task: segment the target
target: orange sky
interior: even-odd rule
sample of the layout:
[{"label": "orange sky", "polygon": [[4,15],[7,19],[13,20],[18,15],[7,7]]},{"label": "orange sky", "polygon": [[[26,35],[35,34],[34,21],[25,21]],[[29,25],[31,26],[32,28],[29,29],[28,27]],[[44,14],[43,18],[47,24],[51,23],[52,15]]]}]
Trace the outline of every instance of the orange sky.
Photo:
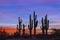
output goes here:
[{"label": "orange sky", "polygon": [[[15,28],[7,27],[2,27],[4,28],[0,28],[1,31],[5,30],[7,33],[11,34],[17,31]],[[36,34],[41,34],[42,33],[41,29],[36,29]],[[25,33],[29,34],[29,30],[27,29],[25,29]],[[49,35],[52,31],[50,28],[48,31]],[[32,28],[32,34],[34,34],[34,30]]]}]

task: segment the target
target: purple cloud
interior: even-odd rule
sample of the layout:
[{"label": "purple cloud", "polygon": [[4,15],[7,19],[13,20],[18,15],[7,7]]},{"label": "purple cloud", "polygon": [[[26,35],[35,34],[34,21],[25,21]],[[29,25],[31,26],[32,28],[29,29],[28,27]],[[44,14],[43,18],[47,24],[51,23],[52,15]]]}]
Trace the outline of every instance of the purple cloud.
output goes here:
[{"label": "purple cloud", "polygon": [[4,17],[15,18],[17,17],[17,15],[8,13],[6,12],[0,12],[0,17]]},{"label": "purple cloud", "polygon": [[18,0],[0,0],[1,4],[3,2],[7,3],[5,2],[14,2]]},{"label": "purple cloud", "polygon": [[22,2],[20,3],[28,2],[32,2],[35,3],[33,2],[38,3],[49,3],[53,2],[51,3],[56,2],[60,1],[60,0],[0,0],[1,3],[5,3],[9,2],[7,3],[12,2]]}]

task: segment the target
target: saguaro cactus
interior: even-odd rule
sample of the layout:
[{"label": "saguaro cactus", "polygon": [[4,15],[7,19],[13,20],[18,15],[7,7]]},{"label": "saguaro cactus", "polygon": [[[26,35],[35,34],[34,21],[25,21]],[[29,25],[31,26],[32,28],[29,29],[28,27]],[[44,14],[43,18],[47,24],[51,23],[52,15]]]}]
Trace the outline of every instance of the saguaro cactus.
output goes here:
[{"label": "saguaro cactus", "polygon": [[44,21],[42,17],[42,25],[41,30],[42,28],[42,34],[44,34],[44,29],[46,31],[46,35],[47,35],[47,31],[49,27],[49,20],[47,18],[47,13],[46,15]]},{"label": "saguaro cactus", "polygon": [[41,26],[43,36],[44,34],[44,25],[43,16],[41,21],[42,23],[42,28]]},{"label": "saguaro cactus", "polygon": [[19,29],[17,24],[17,26],[17,33],[18,31]]},{"label": "saguaro cactus", "polygon": [[31,15],[30,13],[29,19],[29,23],[28,28],[30,32],[30,37],[32,35],[32,31],[33,25],[33,20],[31,19]]},{"label": "saguaro cactus", "polygon": [[22,21],[19,16],[18,19],[19,30],[20,36],[21,34],[22,25]]},{"label": "saguaro cactus", "polygon": [[45,26],[46,34],[47,36],[47,31],[49,27],[49,20],[47,19],[47,15],[46,13],[44,24],[45,22]]},{"label": "saguaro cactus", "polygon": [[34,35],[36,35],[36,28],[38,24],[37,17],[36,13],[35,15],[35,10],[33,14],[33,18],[34,28]]},{"label": "saguaro cactus", "polygon": [[25,25],[23,23],[23,35],[25,35]]}]

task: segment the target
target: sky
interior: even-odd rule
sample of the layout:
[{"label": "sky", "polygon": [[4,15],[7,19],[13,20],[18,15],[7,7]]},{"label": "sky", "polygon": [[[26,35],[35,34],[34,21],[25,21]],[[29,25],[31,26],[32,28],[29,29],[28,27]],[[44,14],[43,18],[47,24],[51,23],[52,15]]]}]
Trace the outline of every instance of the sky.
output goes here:
[{"label": "sky", "polygon": [[42,26],[40,25],[41,23],[41,18],[45,16],[47,14],[48,14],[48,18],[50,22],[50,27],[53,28],[60,28],[60,0],[0,0],[0,26],[16,26],[18,23],[18,17],[21,17],[23,23],[21,24],[25,23],[23,24],[28,25],[29,23],[29,15],[31,14],[32,16],[34,10],[37,15],[37,20],[39,21],[38,25],[39,24],[38,26]]}]

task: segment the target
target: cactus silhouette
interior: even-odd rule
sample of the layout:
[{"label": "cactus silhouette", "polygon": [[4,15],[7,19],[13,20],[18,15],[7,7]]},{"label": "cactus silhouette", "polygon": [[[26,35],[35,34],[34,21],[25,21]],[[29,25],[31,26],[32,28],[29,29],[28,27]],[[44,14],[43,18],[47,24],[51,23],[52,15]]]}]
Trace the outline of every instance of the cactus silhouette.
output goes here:
[{"label": "cactus silhouette", "polygon": [[17,26],[17,33],[18,31],[19,29],[17,24]]},{"label": "cactus silhouette", "polygon": [[47,13],[46,15],[44,21],[42,17],[42,22],[41,20],[42,24],[42,28],[41,26],[42,32],[43,36],[44,35],[44,31],[45,29],[46,33],[47,36],[47,32],[49,27],[49,20],[47,18]]},{"label": "cactus silhouette", "polygon": [[25,25],[23,23],[23,35],[25,35]]},{"label": "cactus silhouette", "polygon": [[45,22],[45,26],[46,34],[47,36],[47,31],[49,27],[49,20],[47,19],[47,15],[46,13],[44,24]]},{"label": "cactus silhouette", "polygon": [[43,36],[44,34],[44,25],[43,16],[41,21],[42,23],[42,28],[41,26]]},{"label": "cactus silhouette", "polygon": [[29,19],[29,23],[28,28],[30,32],[30,37],[32,35],[32,31],[33,25],[33,20],[31,19],[31,15],[30,13]]},{"label": "cactus silhouette", "polygon": [[34,35],[36,35],[36,28],[38,24],[37,17],[36,13],[35,15],[35,10],[33,14],[33,18],[34,30]]},{"label": "cactus silhouette", "polygon": [[22,23],[22,19],[21,21],[20,17],[18,17],[18,21],[19,31],[20,35],[21,35]]}]

